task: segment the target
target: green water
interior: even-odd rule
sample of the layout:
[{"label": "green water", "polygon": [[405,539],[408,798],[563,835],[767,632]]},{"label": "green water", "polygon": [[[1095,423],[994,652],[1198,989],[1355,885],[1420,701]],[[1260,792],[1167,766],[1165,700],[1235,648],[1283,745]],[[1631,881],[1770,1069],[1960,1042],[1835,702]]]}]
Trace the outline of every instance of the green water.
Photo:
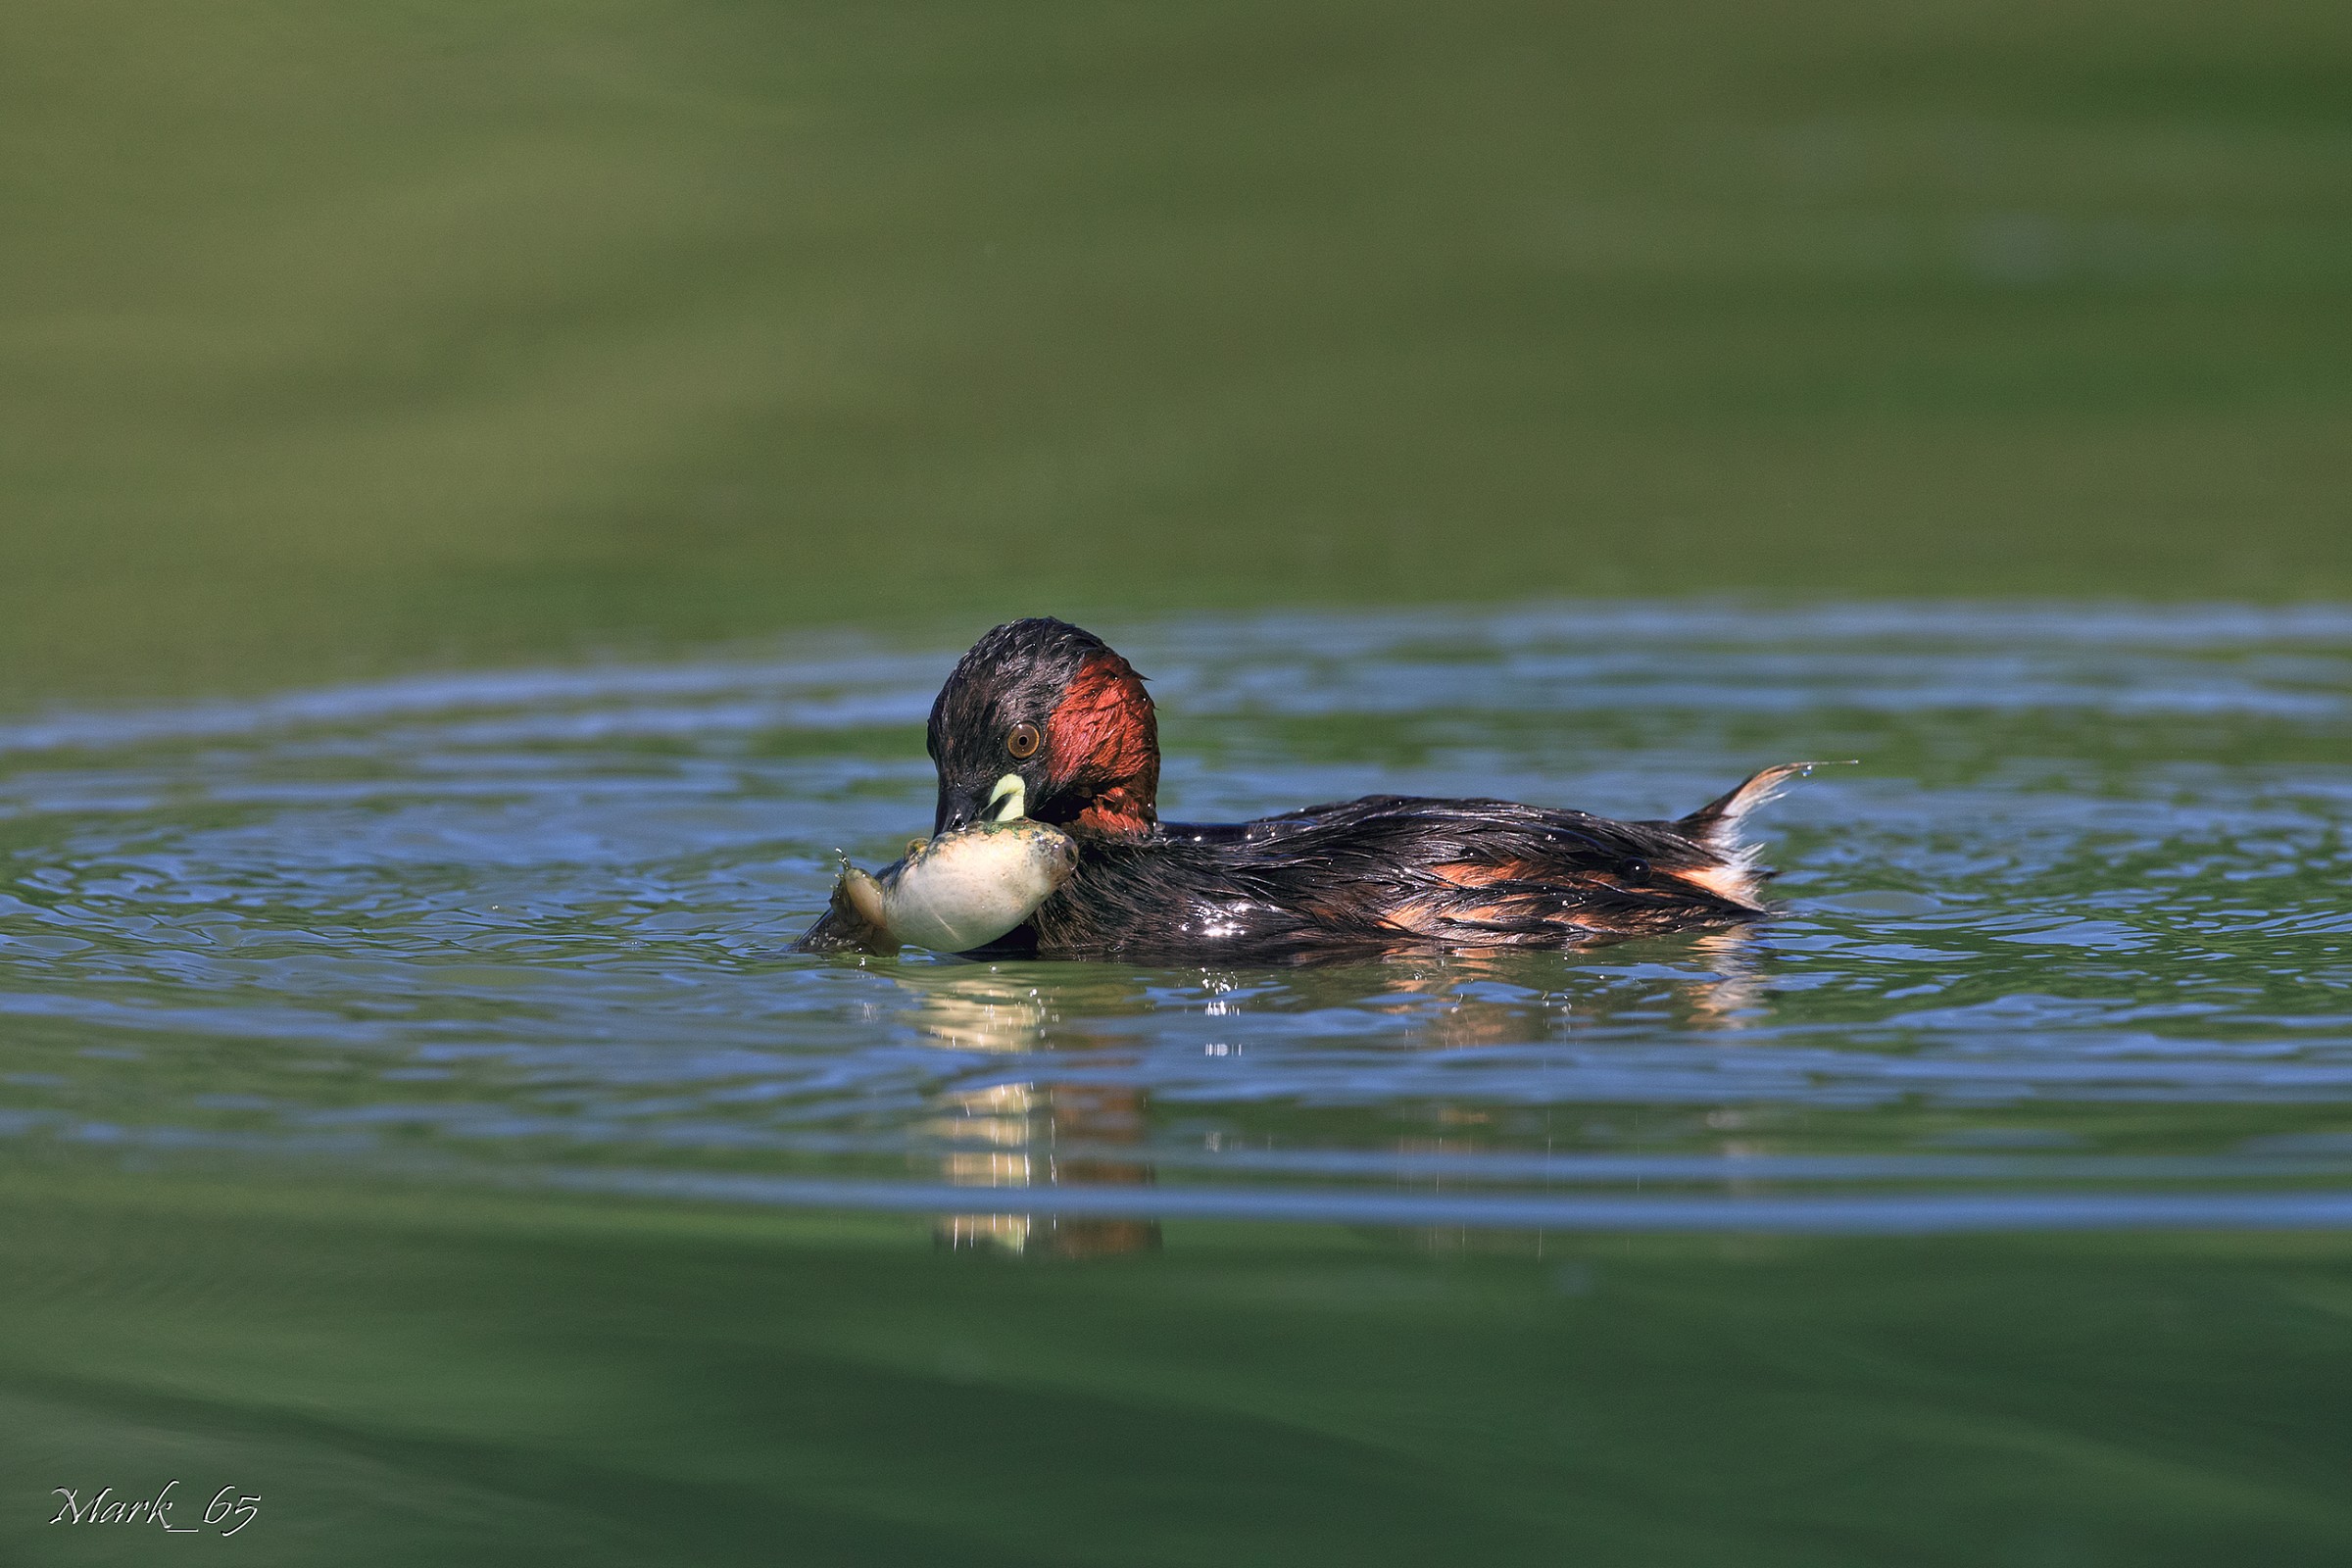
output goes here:
[{"label": "green water", "polygon": [[[1222,6],[29,4],[0,20],[0,1557],[38,1563],[1082,1563],[2132,1564],[2346,1560],[2352,1203],[2352,11],[2339,5]],[[877,865],[930,820],[920,716],[954,653],[993,620],[1043,611],[1086,620],[1155,677],[1172,815],[1220,818],[1378,789],[1497,794],[1639,816],[1687,810],[1760,763],[1846,756],[1764,821],[1786,912],[1752,939],[1274,973],[786,957],[844,851]],[[137,1499],[175,1480],[179,1526],[50,1525],[58,1488]],[[259,1509],[229,1542],[203,1513],[222,1488]]]},{"label": "green water", "polygon": [[[1380,1238],[1170,1226],[1159,1256],[1036,1267],[935,1257],[916,1228],[720,1219],[619,1207],[447,1205],[397,1194],[277,1194],[78,1181],[21,1185],[9,1215],[8,1465],[151,1486],[183,1474],[205,1501],[224,1484],[264,1498],[253,1525],[205,1556],[268,1562],[1107,1562],[1482,1561],[2043,1563],[2339,1560],[2352,1530],[2343,1485],[2347,1255],[2342,1239],[1835,1244],[1600,1242],[1426,1250]],[[39,1562],[117,1562],[205,1542],[99,1543],[59,1530],[33,1542]],[[25,1300],[23,1264],[56,1284]]]},{"label": "green water", "polygon": [[2340,4],[2045,4],[1267,5],[326,4],[243,0],[198,8],[24,0],[0,48],[0,688],[18,695],[278,684],[431,662],[770,634],[778,625],[1283,603],[1720,590],[2294,597],[2352,594],[2352,24]]},{"label": "green water", "polygon": [[1980,1562],[2333,1561],[2352,1538],[2342,1475],[2352,1277],[2352,918],[2344,910],[2352,619],[2340,611],[1943,604],[1740,610],[1670,602],[1106,624],[1157,680],[1172,810],[1223,818],[1360,790],[1491,790],[1650,816],[1700,799],[1767,755],[1857,755],[1770,808],[1782,914],[1750,936],[1272,970],[804,957],[781,949],[824,906],[838,849],[879,864],[929,808],[919,717],[952,654],[815,642],[779,655],[408,678],[230,700],[61,710],[0,729],[0,1537],[40,1562],[119,1561],[122,1527],[51,1525],[53,1489],[261,1498],[230,1549],[256,1561],[1268,1561]]}]

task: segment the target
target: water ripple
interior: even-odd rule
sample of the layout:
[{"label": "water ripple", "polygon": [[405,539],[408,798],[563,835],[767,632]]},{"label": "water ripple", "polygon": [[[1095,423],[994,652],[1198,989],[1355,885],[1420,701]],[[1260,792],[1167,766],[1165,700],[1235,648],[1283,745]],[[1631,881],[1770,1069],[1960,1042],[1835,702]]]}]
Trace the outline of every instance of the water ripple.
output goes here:
[{"label": "water ripple", "polygon": [[[1463,956],[1286,972],[799,959],[778,951],[822,903],[836,849],[878,861],[929,820],[920,719],[953,653],[817,644],[763,659],[438,676],[165,708],[53,712],[0,726],[0,1137],[395,1166],[430,1153],[616,1192],[615,1161],[662,1153],[640,1188],[713,1199],[940,1206],[959,1182],[1027,1212],[1348,1217],[1376,1223],[1810,1229],[2338,1224],[2351,1137],[2352,611],[1935,604],[1851,606],[1579,605],[1496,612],[1261,616],[1101,628],[1152,675],[1163,708],[1168,813],[1212,818],[1374,790],[1506,794],[1638,816],[1688,809],[1756,764],[1810,755],[1865,760],[1794,791],[1767,818],[1787,910],[1761,932],[1554,955]],[[1648,1182],[1869,1189],[1838,1198],[1570,1202],[1509,1188]],[[1497,1189],[1433,1204],[1433,1180]],[[1301,1196],[1299,1177],[1356,1182],[1341,1195]],[[1951,1150],[2065,1148],[2063,1159]]]}]

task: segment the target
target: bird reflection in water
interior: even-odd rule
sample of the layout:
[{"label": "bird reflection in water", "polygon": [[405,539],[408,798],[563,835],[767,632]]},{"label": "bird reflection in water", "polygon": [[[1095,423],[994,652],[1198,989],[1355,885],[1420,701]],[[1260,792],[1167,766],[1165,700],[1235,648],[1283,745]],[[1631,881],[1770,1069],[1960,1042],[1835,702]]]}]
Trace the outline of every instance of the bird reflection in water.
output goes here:
[{"label": "bird reflection in water", "polygon": [[[1004,1190],[1052,1186],[1146,1186],[1155,1179],[1149,1162],[1119,1157],[1118,1150],[1142,1145],[1146,1129],[1146,1095],[1138,1087],[1023,1081],[942,1096],[941,1114],[924,1124],[922,1131],[950,1147],[942,1172],[955,1185]],[[932,1044],[961,1052],[1040,1054],[1057,1050],[1109,1048],[1114,1042],[1057,1028],[1054,993],[1004,969],[944,968],[903,970],[899,980],[922,993],[913,1021]],[[1157,1250],[1162,1239],[1157,1221],[1011,1212],[975,1212],[941,1216],[935,1233],[942,1246],[1058,1257],[1093,1257]]]},{"label": "bird reflection in water", "polygon": [[[1602,1030],[1630,1016],[1668,1017],[1678,1030],[1732,1031],[1747,1028],[1765,1009],[1770,988],[1758,962],[1764,946],[1756,930],[1742,929],[1671,940],[1675,959],[1671,976],[1625,972],[1622,959],[1648,955],[1630,948],[1594,950],[1594,964],[1550,970],[1551,983],[1570,982],[1568,989],[1543,994],[1549,1020],[1536,1018],[1527,993],[1546,980],[1526,955],[1478,951],[1454,955],[1443,967],[1399,977],[1393,989],[1424,1000],[1421,1044],[1428,1050],[1454,1050],[1516,1045]],[[1396,1140],[1396,1152],[1424,1157],[1527,1152],[1531,1141],[1499,1127],[1494,1106],[1436,1102],[1426,1106],[1428,1131]],[[1544,1256],[1545,1233],[1475,1232],[1459,1227],[1418,1227],[1408,1234],[1421,1250],[1449,1254],[1478,1250]],[[1703,1115],[1708,1134],[1745,1128],[1752,1113],[1718,1108]],[[1716,1153],[1730,1155],[1762,1152],[1752,1142],[1707,1137]],[[1406,1190],[1443,1192],[1449,1184],[1442,1175],[1407,1178]],[[1543,1146],[1547,1154],[1555,1148],[1546,1114]],[[1401,1001],[1396,1010],[1416,1010]]]},{"label": "bird reflection in water", "polygon": [[[1763,1008],[1769,990],[1756,962],[1761,944],[1754,930],[1744,928],[1567,956],[1522,950],[1466,950],[1436,957],[1400,957],[1377,966],[1299,970],[1288,988],[1297,1002],[1376,1007],[1410,1027],[1409,1045],[1430,1050],[1521,1045],[1572,1037],[1637,1014],[1653,1021],[1662,1014],[1677,1028],[1731,1030],[1744,1028]],[[1653,954],[1666,948],[1676,961],[1671,973],[1658,973]],[[1638,956],[1650,960],[1629,975],[1622,960]]]},{"label": "bird reflection in water", "polygon": [[[1743,930],[1679,940],[1677,974],[1613,975],[1547,953],[1479,951],[1441,956],[1277,971],[1200,971],[1210,1015],[1236,1018],[1251,1004],[1292,1013],[1329,1004],[1392,1012],[1416,1048],[1441,1051],[1555,1041],[1610,1022],[1616,1014],[1667,1008],[1684,1028],[1740,1029],[1763,1007],[1767,987],[1755,964],[1756,938]],[[921,1131],[948,1148],[939,1164],[948,1182],[1003,1195],[995,1203],[941,1217],[935,1232],[942,1246],[1054,1257],[1092,1257],[1157,1250],[1162,1234],[1156,1221],[1023,1213],[1011,1194],[1043,1186],[1150,1186],[1156,1180],[1147,1149],[1148,1093],[1132,1084],[1033,1080],[947,1092]],[[1064,993],[1071,1017],[1114,1019],[1177,1004],[1135,973],[1066,964],[1012,965],[907,965],[893,977],[920,998],[911,1020],[930,1044],[957,1052],[1043,1056],[1083,1052],[1089,1069],[1134,1064],[1121,1051],[1130,1036],[1062,1023]],[[1432,1132],[1396,1141],[1398,1153],[1468,1153],[1496,1148],[1487,1107],[1438,1102],[1426,1107]]]}]

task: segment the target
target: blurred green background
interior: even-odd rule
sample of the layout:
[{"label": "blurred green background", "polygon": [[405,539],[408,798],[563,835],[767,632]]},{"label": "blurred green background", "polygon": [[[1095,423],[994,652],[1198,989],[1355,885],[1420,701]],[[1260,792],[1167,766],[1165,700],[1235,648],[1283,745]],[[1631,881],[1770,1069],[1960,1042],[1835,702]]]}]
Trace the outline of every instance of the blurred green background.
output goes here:
[{"label": "blurred green background", "polygon": [[401,667],[663,647],[825,623],[972,625],[1023,611],[1711,591],[2323,597],[2352,593],[2352,8],[2333,0],[2223,8],[2175,0],[1398,5],[856,4],[15,0],[0,29],[0,700],[263,685]]}]

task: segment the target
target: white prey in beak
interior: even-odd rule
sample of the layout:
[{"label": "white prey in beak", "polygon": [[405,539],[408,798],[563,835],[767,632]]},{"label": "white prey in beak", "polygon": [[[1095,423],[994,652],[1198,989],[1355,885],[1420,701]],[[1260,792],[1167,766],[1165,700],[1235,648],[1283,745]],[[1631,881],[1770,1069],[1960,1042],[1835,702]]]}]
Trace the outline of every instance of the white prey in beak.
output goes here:
[{"label": "white prey in beak", "polygon": [[878,876],[845,865],[837,897],[891,942],[954,954],[984,946],[1017,927],[1066,882],[1076,865],[1076,846],[1054,826],[1023,818],[1024,787],[1009,775],[992,796],[991,807],[1004,800],[1008,808],[986,820],[916,846],[903,862]]}]

